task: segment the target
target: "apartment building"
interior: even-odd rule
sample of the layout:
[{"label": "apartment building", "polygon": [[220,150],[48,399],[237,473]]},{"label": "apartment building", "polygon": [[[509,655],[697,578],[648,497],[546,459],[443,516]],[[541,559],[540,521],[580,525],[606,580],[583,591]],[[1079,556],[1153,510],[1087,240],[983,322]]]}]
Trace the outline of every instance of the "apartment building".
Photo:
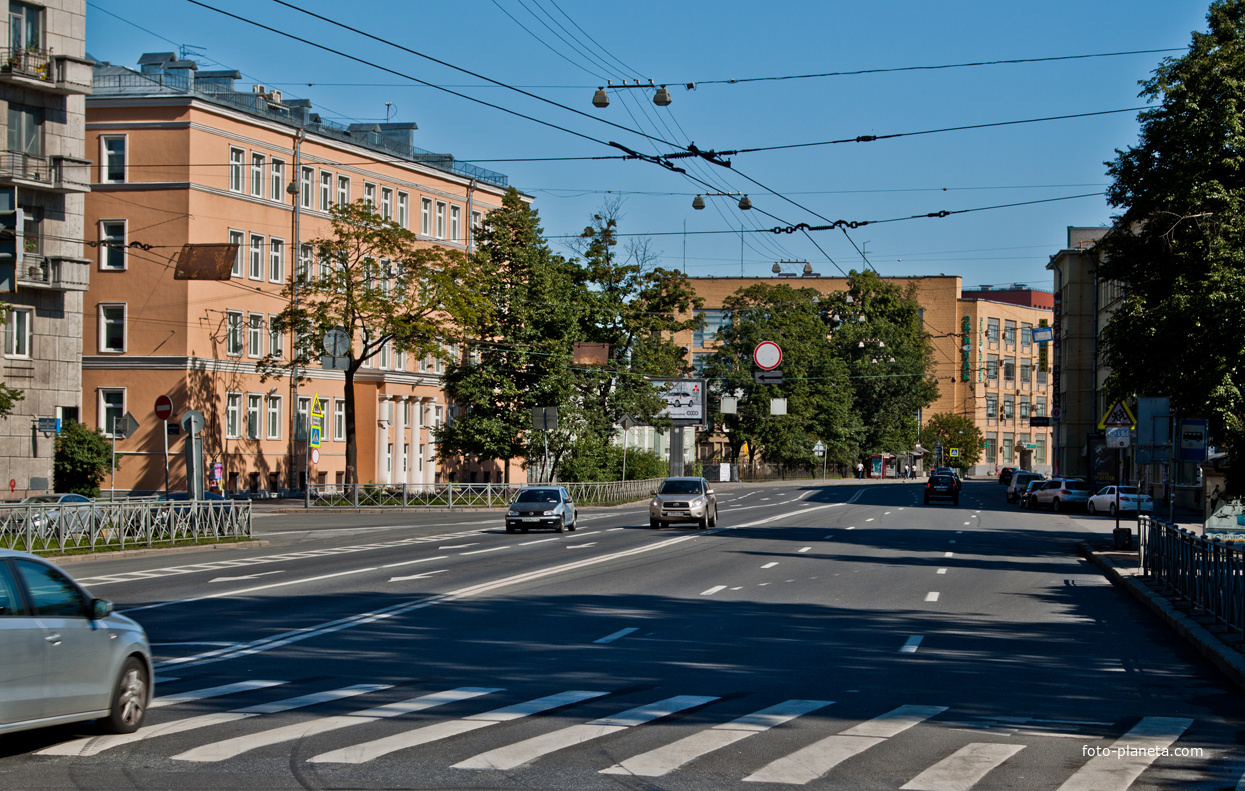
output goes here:
[{"label": "apartment building", "polygon": [[24,393],[10,417],[0,420],[0,482],[10,497],[48,491],[52,485],[52,460],[55,434],[64,422],[80,419],[83,296],[90,282],[89,260],[83,257],[84,194],[89,191],[88,161],[84,157],[83,131],[85,98],[91,91],[91,64],[84,58],[85,3],[80,0],[41,3],[10,0],[6,34],[7,48],[0,49],[0,99],[4,104],[6,148],[0,160],[0,235],[0,302],[5,303],[3,383]]},{"label": "apartment building", "polygon": [[[344,372],[316,364],[305,372],[311,382],[298,385],[289,378],[260,380],[256,367],[261,358],[289,354],[291,339],[271,330],[271,319],[287,305],[281,292],[295,268],[316,266],[309,240],[330,236],[330,207],[363,198],[426,243],[468,251],[473,228],[489,210],[499,207],[508,182],[504,175],[417,148],[415,123],[337,125],[320,117],[306,100],[290,100],[264,86],[239,85],[240,72],[199,70],[197,63],[166,53],[149,53],[133,69],[104,63],[95,66],[93,94],[86,107],[87,148],[96,159],[86,217],[86,238],[103,242],[92,261],[93,281],[83,315],[83,420],[110,433],[114,418],[130,411],[141,425],[136,434],[117,443],[124,456],[117,489],[148,490],[163,488],[165,426],[153,413],[158,395],[172,398],[175,418],[193,408],[204,415],[205,478],[209,487],[228,492],[272,492],[301,487],[308,478],[307,423],[318,425],[322,439],[309,481],[332,486],[345,480]],[[449,416],[440,377],[457,350],[447,347],[441,358],[414,359],[388,348],[355,376],[359,478],[360,482],[428,484],[444,480],[501,480],[499,465],[463,463],[445,468],[436,461],[434,429]],[[221,279],[177,279],[173,268],[185,244],[235,244],[236,255],[222,263]],[[184,488],[183,435],[170,435],[172,487]],[[312,414],[316,396],[326,406],[320,416]]]},{"label": "apartment building", "polygon": [[[884,281],[906,287],[914,283],[925,327],[934,349],[932,376],[938,381],[939,397],[919,415],[922,420],[939,413],[955,413],[971,417],[987,441],[980,462],[969,474],[991,474],[997,467],[1020,464],[1035,470],[1050,471],[1048,428],[1032,425],[1032,417],[1046,418],[1050,406],[1048,359],[1040,344],[1032,342],[1032,329],[1051,323],[1050,294],[1018,286],[997,291],[986,287],[964,292],[960,276],[883,277]],[[757,282],[814,288],[825,294],[848,290],[847,278],[807,275],[781,275],[771,278],[723,277],[692,278],[693,288],[704,301],[705,329],[682,333],[676,339],[687,348],[694,371],[699,372],[716,347],[715,332],[730,317],[722,307],[729,296]],[[703,462],[718,458],[725,444],[711,442],[700,449]]]}]

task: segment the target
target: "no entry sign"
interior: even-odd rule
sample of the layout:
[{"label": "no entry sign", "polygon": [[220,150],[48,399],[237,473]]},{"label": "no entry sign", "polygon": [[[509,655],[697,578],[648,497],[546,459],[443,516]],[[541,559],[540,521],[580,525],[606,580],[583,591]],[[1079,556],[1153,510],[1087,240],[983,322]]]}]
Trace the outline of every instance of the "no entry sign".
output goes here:
[{"label": "no entry sign", "polygon": [[170,397],[166,395],[161,395],[156,399],[154,409],[157,418],[163,421],[167,421],[171,417],[173,410],[173,404]]}]

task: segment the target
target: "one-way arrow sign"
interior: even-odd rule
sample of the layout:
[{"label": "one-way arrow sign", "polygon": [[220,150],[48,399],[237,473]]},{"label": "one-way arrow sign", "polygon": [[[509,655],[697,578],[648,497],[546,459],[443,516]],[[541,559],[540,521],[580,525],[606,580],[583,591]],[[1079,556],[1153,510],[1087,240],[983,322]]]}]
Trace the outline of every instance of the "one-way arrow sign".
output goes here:
[{"label": "one-way arrow sign", "polygon": [[754,377],[755,383],[761,385],[779,385],[783,384],[783,376],[781,370],[769,370],[767,371],[754,371]]}]

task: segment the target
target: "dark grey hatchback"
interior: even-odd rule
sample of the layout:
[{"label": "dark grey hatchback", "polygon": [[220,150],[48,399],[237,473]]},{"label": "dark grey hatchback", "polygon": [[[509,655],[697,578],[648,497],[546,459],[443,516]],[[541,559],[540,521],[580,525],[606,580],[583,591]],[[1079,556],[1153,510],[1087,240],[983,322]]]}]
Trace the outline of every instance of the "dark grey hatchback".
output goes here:
[{"label": "dark grey hatchback", "polygon": [[924,503],[928,506],[933,498],[950,499],[953,505],[958,505],[959,497],[959,486],[955,478],[949,475],[934,474],[927,481],[924,494]]},{"label": "dark grey hatchback", "polygon": [[524,487],[511,503],[506,516],[506,533],[513,533],[517,530],[525,532],[532,528],[551,528],[560,533],[566,530],[576,530],[577,512],[569,493],[565,488],[556,486]]}]

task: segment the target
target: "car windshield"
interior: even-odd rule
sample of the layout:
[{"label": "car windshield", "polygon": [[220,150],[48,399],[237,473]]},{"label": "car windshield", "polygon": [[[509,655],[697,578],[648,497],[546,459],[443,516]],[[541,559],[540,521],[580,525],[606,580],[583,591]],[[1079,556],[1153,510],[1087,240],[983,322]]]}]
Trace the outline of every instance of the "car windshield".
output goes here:
[{"label": "car windshield", "polygon": [[662,483],[660,490],[660,494],[670,494],[681,495],[702,494],[702,489],[700,481],[696,480],[668,480]]},{"label": "car windshield", "polygon": [[942,475],[937,475],[939,476],[934,476],[932,480],[934,484],[941,485],[953,485],[953,480],[950,476]]},{"label": "car windshield", "polygon": [[557,490],[530,489],[521,491],[515,501],[518,503],[558,503],[560,500]]},{"label": "car windshield", "polygon": [[1071,491],[1088,491],[1090,488],[1086,482],[1082,481],[1073,481],[1069,480],[1064,482],[1062,488]]},{"label": "car windshield", "polygon": [[62,495],[47,494],[45,495],[37,495],[26,498],[23,502],[30,503],[58,503]]}]

